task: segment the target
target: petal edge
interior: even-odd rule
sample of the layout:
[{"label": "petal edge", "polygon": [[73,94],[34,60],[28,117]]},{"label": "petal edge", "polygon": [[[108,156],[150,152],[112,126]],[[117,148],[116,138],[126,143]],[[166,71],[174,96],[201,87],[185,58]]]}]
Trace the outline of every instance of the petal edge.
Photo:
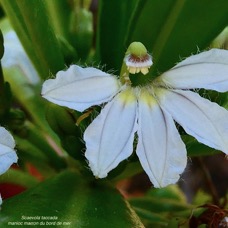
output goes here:
[{"label": "petal edge", "polygon": [[89,162],[89,165],[95,177],[103,178],[107,176],[108,172],[115,168],[119,163],[125,159],[130,156],[133,151],[133,145],[134,135],[136,131],[137,126],[136,122],[137,118],[137,114],[136,109],[137,104],[136,99],[133,94],[131,90],[127,90],[122,92],[118,95],[109,103],[105,107],[101,112],[89,126],[86,130],[84,135],[84,139],[86,143],[86,147],[87,149],[85,155]]},{"label": "petal edge", "polygon": [[211,50],[203,52],[199,54],[191,56],[187,58],[183,61],[179,63],[174,67],[157,78],[157,83],[162,83],[171,88],[178,89],[188,89],[201,88],[219,91],[220,92],[224,92],[228,91],[228,50],[212,49]]},{"label": "petal edge", "polygon": [[179,179],[181,174],[184,170],[186,166],[187,160],[187,155],[185,147],[176,128],[173,120],[170,115],[160,108],[157,102],[153,97],[148,94],[143,94],[139,100],[139,128],[138,133],[139,139],[137,147],[136,152],[144,169],[155,187],[164,187],[170,184],[175,184]]},{"label": "petal edge", "polygon": [[44,82],[41,93],[44,98],[56,104],[70,108],[80,111],[83,111],[91,106],[100,104],[109,101],[120,89],[120,84],[118,80],[115,76],[110,75],[95,68],[90,67],[84,68],[74,65],[73,64],[70,68],[65,71],[59,71],[57,74],[55,79],[50,79]]}]

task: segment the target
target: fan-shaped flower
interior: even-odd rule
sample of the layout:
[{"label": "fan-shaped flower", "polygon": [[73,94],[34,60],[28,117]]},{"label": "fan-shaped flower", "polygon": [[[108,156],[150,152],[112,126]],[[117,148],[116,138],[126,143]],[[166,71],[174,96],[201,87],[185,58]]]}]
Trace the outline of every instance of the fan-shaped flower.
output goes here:
[{"label": "fan-shaped flower", "polygon": [[[223,152],[228,153],[228,112],[217,104],[210,101],[189,90],[196,88],[202,88],[215,90],[223,92],[228,90],[228,51],[215,49],[187,58],[170,70],[164,73],[145,86],[132,87],[128,82],[124,83],[116,77],[91,67],[82,68],[73,64],[68,70],[58,72],[55,79],[49,79],[43,85],[42,96],[53,103],[71,108],[81,112],[91,106],[108,102],[99,114],[88,127],[83,135],[87,148],[85,154],[92,172],[96,177],[103,178],[122,161],[130,156],[133,151],[133,142],[136,133],[138,137],[136,152],[142,165],[155,187],[163,187],[169,184],[176,183],[186,166],[187,160],[186,148],[175,126],[175,121],[181,125],[187,133],[195,137],[198,141]],[[148,61],[152,64],[152,60],[148,56],[143,58],[143,65],[138,64],[132,71],[132,62],[126,68],[132,73],[140,72],[143,67],[142,73],[146,73],[150,66]],[[129,61],[129,57],[125,61]]]}]

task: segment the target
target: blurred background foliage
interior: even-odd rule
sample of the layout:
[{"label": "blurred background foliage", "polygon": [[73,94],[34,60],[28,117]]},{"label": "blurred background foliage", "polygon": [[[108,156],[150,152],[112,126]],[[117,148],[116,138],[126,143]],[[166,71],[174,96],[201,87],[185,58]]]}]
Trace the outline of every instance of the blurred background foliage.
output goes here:
[{"label": "blurred background foliage", "polygon": [[[52,77],[60,70],[65,69],[72,64],[97,67],[118,75],[120,71],[125,51],[132,41],[141,41],[152,55],[154,63],[148,75],[143,78],[138,74],[132,80],[137,84],[142,84],[173,66],[182,59],[212,47],[228,49],[228,0],[123,0],[0,0],[0,27],[4,37],[4,44],[2,37],[0,53],[3,57],[0,72],[0,123],[12,132],[16,140],[19,162],[0,178],[0,192],[5,199],[0,214],[0,226],[5,225],[9,222],[20,221],[21,214],[32,216],[43,215],[58,216],[60,221],[71,221],[70,227],[225,227],[227,187],[227,161],[220,152],[199,143],[179,128],[182,137],[187,146],[189,163],[178,184],[161,189],[153,189],[134,154],[112,171],[106,180],[95,180],[89,171],[83,154],[85,150],[82,135],[86,127],[99,112],[99,106],[81,113],[57,106],[44,101],[40,96],[41,85],[45,79]],[[215,92],[200,90],[200,94],[228,109],[228,100],[227,93],[220,94]],[[119,191],[124,197],[120,196]]]}]

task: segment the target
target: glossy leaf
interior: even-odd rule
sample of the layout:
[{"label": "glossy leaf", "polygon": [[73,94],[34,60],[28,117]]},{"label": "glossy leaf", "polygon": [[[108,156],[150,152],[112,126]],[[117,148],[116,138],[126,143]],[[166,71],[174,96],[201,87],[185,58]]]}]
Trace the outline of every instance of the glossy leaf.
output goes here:
[{"label": "glossy leaf", "polygon": [[169,185],[168,187],[159,189],[152,189],[147,192],[147,196],[151,198],[157,198],[170,199],[175,200],[179,202],[185,203],[186,201],[185,195],[184,194],[177,185]]},{"label": "glossy leaf", "polygon": [[[6,13],[10,19],[12,25],[13,25],[16,32],[24,46],[26,51],[30,57],[37,70],[38,70],[40,74],[43,74],[44,71],[42,70],[40,62],[38,60],[37,56],[32,47],[32,45],[27,28],[24,21],[16,1],[12,1],[2,0],[0,2]],[[2,23],[1,26],[3,26]],[[5,30],[7,28],[6,26]]]},{"label": "glossy leaf", "polygon": [[180,202],[176,200],[164,198],[154,198],[145,197],[141,198],[131,199],[130,202],[131,205],[136,208],[140,208],[148,210],[154,212],[159,213],[163,212],[176,211],[176,212],[186,210],[190,208],[188,205],[182,202]]},{"label": "glossy leaf", "polygon": [[177,218],[175,217],[183,218],[185,221],[191,212],[192,208],[186,201],[185,197],[182,191],[178,187],[177,185],[171,185],[167,187],[160,189],[150,189],[147,193],[145,197],[135,198],[130,199],[131,204],[137,213],[144,223],[150,227],[168,227],[171,222],[171,218]]},{"label": "glossy leaf", "polygon": [[186,214],[188,217],[191,212],[192,208],[185,203],[181,203],[176,200],[165,198],[160,197],[154,198],[143,197],[141,198],[130,199],[130,203],[139,216],[142,220],[146,227],[169,227],[168,225],[170,221],[170,218],[173,218],[177,216],[182,217],[186,220]]},{"label": "glossy leaf", "polygon": [[59,44],[52,29],[51,24],[49,24],[49,20],[45,6],[45,1],[41,0],[30,0],[28,5],[28,1],[24,0],[9,1],[1,0],[4,8],[15,29],[18,33],[21,40],[26,50],[33,61],[39,72],[41,77],[45,78],[48,77],[50,72],[55,73],[60,69],[64,68],[64,62],[62,54],[60,50]]},{"label": "glossy leaf", "polygon": [[30,142],[28,140],[20,138],[14,135],[17,145],[17,152],[19,155],[19,162],[18,166],[21,168],[26,167],[26,164],[30,164],[37,169],[38,172],[45,178],[49,177],[54,175],[56,171],[55,168],[51,167],[47,156],[42,151]]},{"label": "glossy leaf", "polygon": [[163,215],[149,211],[150,210],[145,210],[141,208],[134,208],[137,213],[142,220],[149,221],[147,222],[153,223],[154,226],[159,227],[161,226],[159,226],[160,224],[163,228],[168,223],[168,219]]},{"label": "glossy leaf", "polygon": [[131,17],[136,5],[138,4],[138,0],[118,0],[112,1],[100,0],[99,3],[99,7],[97,39],[97,53],[98,57],[102,64],[106,65],[107,69],[111,69],[116,71],[120,70],[125,51],[126,51],[127,47],[124,42],[128,31],[128,28]]},{"label": "glossy leaf", "polygon": [[[39,217],[31,222],[37,222],[37,226],[41,222],[47,223],[50,222],[63,223],[63,222],[68,223],[68,227],[114,227],[137,228],[144,227],[135,213],[116,190],[109,187],[98,182],[88,183],[83,178],[72,172],[68,171],[60,174],[54,178],[42,183],[31,189],[19,195],[4,201],[2,206],[0,220],[0,226],[4,227],[11,222],[23,222],[30,222],[32,221],[22,217],[22,215],[29,217],[34,217]],[[42,216],[55,216],[54,220],[42,218]]]},{"label": "glossy leaf", "polygon": [[10,84],[11,89],[15,99],[19,104],[23,106],[27,113],[34,123],[46,132],[48,132],[50,136],[54,139],[56,139],[55,135],[50,129],[45,118],[45,102],[40,95],[40,89],[39,84],[37,85],[32,85],[26,78],[24,74],[16,68],[12,67],[12,68],[3,70],[4,74],[5,80],[9,82]]},{"label": "glossy leaf", "polygon": [[199,156],[207,156],[217,154],[221,152],[217,150],[216,150],[213,148],[212,148],[200,143],[195,139],[191,136],[187,135],[183,135],[185,136],[182,136],[182,139],[186,145],[187,149],[188,156],[192,157]]},{"label": "glossy leaf", "polygon": [[31,123],[27,123],[27,131],[25,136],[23,137],[25,138],[35,145],[39,150],[41,150],[48,159],[48,164],[49,164],[54,168],[57,170],[61,170],[65,168],[66,168],[67,165],[63,156],[59,156],[52,146],[51,146],[46,138],[45,133],[41,131],[41,130]]},{"label": "glossy leaf", "polygon": [[180,61],[180,57],[186,57],[194,53],[207,47],[210,43],[224,28],[228,23],[228,5],[226,0],[220,0],[216,1],[210,0],[204,0],[200,1],[196,0],[170,0],[164,1],[155,0],[151,1],[144,1],[144,4],[139,5],[131,25],[131,29],[133,32],[128,36],[127,45],[131,42],[136,40],[144,43],[150,52],[152,52],[154,59],[152,74],[157,74],[158,72],[162,72],[172,67],[175,63]]},{"label": "glossy leaf", "polygon": [[69,33],[68,26],[70,18],[70,10],[71,10],[70,6],[70,2],[63,0],[57,0],[59,1],[53,0],[47,0],[49,1],[45,1],[45,3],[47,7],[48,13],[50,17],[50,23],[52,23],[54,29],[57,36],[61,36],[68,40],[69,42]]}]

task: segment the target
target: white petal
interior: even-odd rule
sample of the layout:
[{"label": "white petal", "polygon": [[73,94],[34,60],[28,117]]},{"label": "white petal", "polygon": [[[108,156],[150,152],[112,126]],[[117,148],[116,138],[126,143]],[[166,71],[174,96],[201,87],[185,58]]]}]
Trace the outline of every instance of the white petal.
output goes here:
[{"label": "white petal", "polygon": [[156,101],[153,97],[148,94],[144,93],[139,100],[139,125],[138,134],[139,138],[136,152],[144,169],[148,175],[151,181],[154,185],[154,187],[164,187],[170,184],[176,183],[180,177],[180,175],[184,170],[186,166],[187,158],[185,146],[181,139],[179,134],[176,128],[173,120],[170,115],[161,109]]},{"label": "white petal", "polygon": [[158,95],[161,106],[170,113],[173,117],[184,129],[187,133],[195,137],[198,141],[203,143],[211,147],[222,151],[228,154],[228,112],[217,104],[210,101],[201,97],[196,93],[190,91],[172,90],[159,89]]},{"label": "white petal", "polygon": [[166,85],[172,88],[181,89],[185,89],[202,88],[214,90],[221,92],[228,91],[228,50],[212,49],[212,50],[200,53],[201,54],[194,55],[186,59],[178,64],[170,70],[162,74],[157,80],[163,81]]},{"label": "white petal", "polygon": [[79,111],[83,111],[89,107],[93,105],[101,104],[110,100],[119,90],[120,86],[117,78],[99,70],[95,68],[90,67],[84,68],[74,65],[73,64],[70,68],[65,71],[59,71],[57,74],[55,79],[50,79],[44,82],[42,89],[42,96],[48,100],[54,103],[59,105],[68,107]]},{"label": "white petal", "polygon": [[0,207],[2,204],[2,199],[0,194]]},{"label": "white petal", "polygon": [[17,162],[18,159],[15,150],[14,152],[15,142],[12,136],[5,128],[1,127],[0,128],[0,174],[2,174],[7,171],[12,164]]},{"label": "white petal", "polygon": [[133,145],[134,135],[136,131],[137,110],[136,112],[137,103],[136,98],[131,89],[122,92],[118,95],[109,103],[105,107],[101,112],[99,116],[92,122],[86,130],[84,135],[84,139],[86,143],[86,147],[87,149],[85,155],[89,162],[89,165],[95,177],[103,178],[107,176],[108,172],[116,167],[119,163],[125,159],[130,156],[133,151]]}]

